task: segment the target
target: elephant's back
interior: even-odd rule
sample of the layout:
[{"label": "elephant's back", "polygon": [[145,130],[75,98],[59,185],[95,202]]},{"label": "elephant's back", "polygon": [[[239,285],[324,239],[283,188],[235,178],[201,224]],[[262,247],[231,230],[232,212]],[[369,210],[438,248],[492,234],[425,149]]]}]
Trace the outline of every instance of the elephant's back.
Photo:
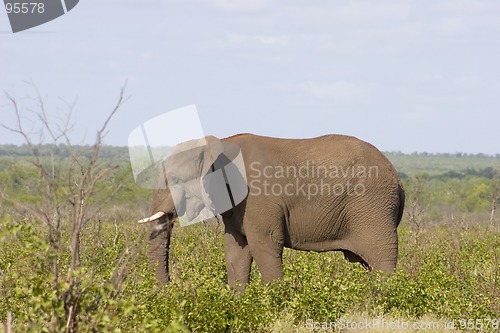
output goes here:
[{"label": "elephant's back", "polygon": [[234,135],[223,140],[238,144],[241,148],[248,164],[254,161],[259,161],[266,165],[282,167],[304,165],[314,167],[339,169],[348,167],[361,166],[379,171],[378,176],[393,178],[398,182],[398,176],[393,166],[383,153],[371,144],[353,136],[334,134],[325,135],[313,138],[295,139],[267,137],[248,133]]},{"label": "elephant's back", "polygon": [[308,162],[317,161],[332,166],[360,165],[371,166],[375,166],[392,169],[392,165],[382,152],[370,143],[359,139],[353,136],[334,134],[329,134],[318,137],[305,139],[276,139],[275,144],[280,147],[284,155],[291,154],[296,161]]}]

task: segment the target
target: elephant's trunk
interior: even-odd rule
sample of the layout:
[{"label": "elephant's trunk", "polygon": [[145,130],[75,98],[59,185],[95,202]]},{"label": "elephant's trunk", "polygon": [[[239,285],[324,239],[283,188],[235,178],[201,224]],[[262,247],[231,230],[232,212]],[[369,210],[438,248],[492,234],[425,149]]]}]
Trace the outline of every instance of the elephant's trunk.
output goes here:
[{"label": "elephant's trunk", "polygon": [[[150,263],[155,270],[156,276],[159,282],[164,284],[170,282],[169,271],[169,251],[174,219],[170,219],[170,214],[159,214],[162,216],[153,221],[157,223],[152,224],[149,230],[150,232],[148,248],[148,258]],[[152,220],[147,222],[153,222]],[[157,215],[158,213],[152,216]]]}]

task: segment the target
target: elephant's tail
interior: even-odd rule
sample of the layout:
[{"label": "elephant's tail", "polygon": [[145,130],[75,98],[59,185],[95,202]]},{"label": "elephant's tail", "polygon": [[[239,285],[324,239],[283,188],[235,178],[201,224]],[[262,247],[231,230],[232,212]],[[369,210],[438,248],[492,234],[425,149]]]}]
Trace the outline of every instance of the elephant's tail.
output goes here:
[{"label": "elephant's tail", "polygon": [[396,227],[400,225],[399,224],[403,216],[404,209],[405,203],[405,192],[403,188],[401,182],[398,187],[399,201],[399,209],[398,214]]}]

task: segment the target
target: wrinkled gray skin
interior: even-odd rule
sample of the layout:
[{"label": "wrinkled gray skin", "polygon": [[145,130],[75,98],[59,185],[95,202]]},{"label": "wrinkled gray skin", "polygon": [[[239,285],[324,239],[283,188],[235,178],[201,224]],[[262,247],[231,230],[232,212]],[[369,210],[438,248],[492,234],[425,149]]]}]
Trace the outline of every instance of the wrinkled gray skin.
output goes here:
[{"label": "wrinkled gray skin", "polygon": [[[225,228],[224,243],[226,265],[229,286],[242,289],[248,284],[251,264],[254,259],[264,281],[283,278],[282,253],[284,247],[308,251],[341,251],[350,262],[360,262],[365,268],[391,272],[395,270],[398,252],[397,228],[404,210],[404,192],[395,169],[382,153],[371,145],[353,137],[337,135],[328,135],[311,139],[281,139],[245,134],[241,134],[221,140],[214,137],[206,137],[209,142],[222,143],[218,158],[224,157],[224,144],[228,142],[237,144],[241,149],[245,163],[249,194],[244,201],[231,210],[221,214]],[[165,212],[165,216],[152,223],[149,247],[149,259],[156,271],[157,278],[163,283],[169,280],[168,253],[174,218],[185,213],[176,211],[170,190],[157,190],[154,195],[152,213]],[[200,148],[193,150],[193,155],[183,154],[182,161],[176,161],[183,166],[175,177],[181,181],[207,172],[214,163],[212,153]],[[263,166],[270,166],[267,171],[290,166],[298,168],[309,163],[309,169],[322,170],[335,168],[342,170],[370,170],[378,172],[352,175],[309,175],[305,177],[265,177]],[[207,199],[187,194],[176,204],[190,216],[196,216]],[[295,184],[323,183],[324,193],[309,198],[295,188]],[[262,187],[263,181],[282,189],[289,183],[288,194],[274,195]],[[327,186],[338,190],[334,193],[326,193]],[[357,193],[353,194],[353,188],[357,188]],[[339,192],[344,187],[344,193]]]}]

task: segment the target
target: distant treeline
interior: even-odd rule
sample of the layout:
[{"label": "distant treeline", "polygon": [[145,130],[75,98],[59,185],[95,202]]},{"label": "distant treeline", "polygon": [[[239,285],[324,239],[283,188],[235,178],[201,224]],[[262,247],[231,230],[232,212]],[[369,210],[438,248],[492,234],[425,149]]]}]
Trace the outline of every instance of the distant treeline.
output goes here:
[{"label": "distant treeline", "polygon": [[394,165],[402,177],[423,174],[428,174],[431,178],[435,177],[443,179],[461,179],[470,176],[481,177],[491,179],[500,176],[500,153],[493,156],[480,153],[476,154],[457,153],[453,154],[447,153],[440,153],[436,154],[430,153],[420,153],[404,154],[400,152],[387,152],[385,154]]},{"label": "distant treeline", "polygon": [[[493,155],[489,155],[481,153],[476,154],[460,153],[428,153],[424,152],[407,154],[399,152],[386,152],[385,154],[395,166],[402,178],[407,178],[419,174],[428,174],[431,179],[435,178],[444,180],[449,179],[461,179],[469,177],[479,177],[489,179],[500,178],[500,154]],[[100,158],[118,163],[126,164],[129,162],[128,147],[121,147],[104,145],[100,147]],[[51,144],[35,145],[35,153],[40,157],[53,155],[57,158],[66,158],[71,155],[69,146],[62,144],[55,146]],[[32,155],[31,149],[28,145],[0,144],[0,157],[23,158],[30,158]],[[93,147],[86,145],[75,145],[70,147],[78,156],[84,156],[91,153]]]},{"label": "distant treeline", "polygon": [[488,158],[495,158],[500,160],[500,153],[492,155],[487,154],[483,153],[464,153],[460,152],[454,153],[436,153],[420,152],[404,153],[400,151],[391,151],[389,152],[385,152],[386,155],[398,156],[402,156],[425,157],[447,157],[445,158],[454,157],[459,158],[463,157]]},{"label": "distant treeline", "polygon": [[[472,153],[431,153],[423,152],[403,153],[400,151],[390,151],[383,154],[394,157],[413,157],[436,158],[477,158],[498,159],[500,163],[500,153],[494,155],[490,155],[482,153],[470,154]],[[11,144],[0,144],[0,156],[31,156],[31,152],[30,147],[26,144],[19,145]],[[53,153],[57,156],[65,157],[69,156],[68,146],[64,144],[60,144],[54,147],[52,144],[43,144],[41,145],[36,145],[36,151],[41,156]],[[101,148],[102,157],[123,156],[123,154],[128,153],[128,147],[102,145]],[[92,148],[92,146],[86,145],[73,145],[71,149],[78,150],[88,150]]]},{"label": "distant treeline", "polygon": [[[438,179],[444,181],[450,179],[462,179],[470,177],[478,177],[488,179],[493,179],[500,178],[500,169],[495,169],[492,167],[487,167],[478,170],[474,168],[468,168],[464,170],[458,171],[452,170],[439,174],[427,175],[429,180],[434,179]],[[409,178],[410,176],[403,172],[399,172],[399,176],[403,179]]]},{"label": "distant treeline", "polygon": [[[70,156],[70,150],[68,145],[62,144],[55,146],[51,144],[35,145],[34,147],[35,153],[39,156],[51,156],[52,154],[56,157],[65,158]],[[0,156],[21,157],[31,157],[32,153],[31,148],[26,144],[21,145],[5,144],[0,146]],[[103,145],[100,148],[100,157],[106,159],[114,159],[121,161],[128,158],[128,147],[119,147]],[[93,146],[87,145],[72,145],[71,149],[76,153],[85,155],[86,152],[90,152],[93,148]]]}]

